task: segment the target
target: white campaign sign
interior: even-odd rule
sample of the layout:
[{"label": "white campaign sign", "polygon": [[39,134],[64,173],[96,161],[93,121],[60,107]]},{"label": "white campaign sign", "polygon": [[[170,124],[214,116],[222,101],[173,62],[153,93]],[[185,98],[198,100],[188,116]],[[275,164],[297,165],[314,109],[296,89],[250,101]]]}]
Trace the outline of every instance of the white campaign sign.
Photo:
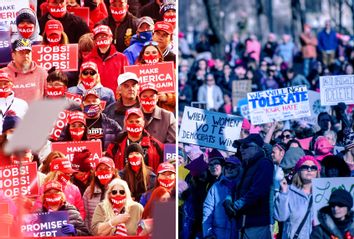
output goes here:
[{"label": "white campaign sign", "polygon": [[341,102],[348,104],[354,104],[354,75],[339,75],[335,76],[326,76],[320,77],[320,85],[321,101],[321,105],[325,106],[336,105]]},{"label": "white campaign sign", "polygon": [[6,26],[10,26],[11,24],[15,24],[16,14],[20,9],[29,7],[29,0],[0,0],[0,24],[2,24]]}]

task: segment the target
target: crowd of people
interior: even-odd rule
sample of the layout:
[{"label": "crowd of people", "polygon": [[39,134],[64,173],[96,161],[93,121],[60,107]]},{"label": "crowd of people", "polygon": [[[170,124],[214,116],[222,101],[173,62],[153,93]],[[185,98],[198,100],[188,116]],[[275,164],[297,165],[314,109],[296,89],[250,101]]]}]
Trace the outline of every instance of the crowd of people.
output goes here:
[{"label": "crowd of people", "polygon": [[[67,223],[60,228],[61,233],[68,236],[148,235],[152,233],[151,221],[154,217],[154,210],[156,203],[174,201],[176,174],[174,158],[165,159],[165,144],[176,144],[175,92],[161,92],[154,82],[143,83],[135,73],[125,70],[125,66],[133,65],[154,67],[157,63],[172,62],[175,69],[176,1],[86,0],[82,1],[70,0],[43,0],[37,2],[37,8],[23,8],[16,13],[15,24],[8,26],[11,33],[11,61],[0,69],[1,146],[0,153],[1,157],[0,164],[2,168],[22,166],[36,161],[39,195],[12,195],[1,190],[0,197],[2,202],[7,202],[10,210],[2,213],[0,222],[11,226],[10,238],[14,238],[22,232],[18,227],[21,223],[20,215],[47,212],[67,211],[68,216]],[[33,101],[44,100],[66,99],[68,103],[66,109],[60,114],[66,117],[58,119],[64,122],[63,128],[54,123],[53,132],[48,136],[47,143],[39,152],[34,152],[29,149],[24,152],[8,155],[3,149]],[[48,71],[32,58],[32,48],[36,45],[48,46],[53,49],[70,44],[78,44],[78,68],[72,72],[53,67]],[[100,145],[102,157],[95,158],[92,149],[78,150],[71,159],[65,152],[50,149],[51,145],[58,142],[73,143],[95,141]],[[85,7],[89,9],[89,23],[73,13],[75,8]]]},{"label": "crowd of people", "polygon": [[254,34],[244,35],[232,34],[232,38],[224,47],[224,55],[216,54],[211,31],[199,32],[193,36],[190,32],[179,32],[179,119],[181,119],[186,106],[198,107],[204,110],[213,111],[242,116],[243,120],[239,139],[233,142],[233,147],[237,150],[237,154],[199,145],[191,145],[179,143],[179,179],[178,186],[179,208],[179,238],[280,238],[285,239],[302,238],[354,238],[353,192],[351,186],[333,188],[326,200],[326,206],[317,211],[313,210],[315,202],[313,182],[314,178],[327,178],[346,177],[350,179],[354,176],[354,116],[351,105],[347,105],[342,102],[311,116],[317,118],[317,122],[311,122],[303,118],[284,121],[275,121],[255,126],[234,100],[233,96],[238,89],[233,88],[234,82],[245,80],[251,81],[251,92],[262,91],[302,85],[313,91],[321,92],[319,77],[331,75],[352,75],[354,63],[353,39],[348,35],[338,33],[328,19],[324,28],[314,32],[309,24],[303,25],[303,32],[294,39],[286,33],[280,37],[271,32],[264,43],[260,42]]}]

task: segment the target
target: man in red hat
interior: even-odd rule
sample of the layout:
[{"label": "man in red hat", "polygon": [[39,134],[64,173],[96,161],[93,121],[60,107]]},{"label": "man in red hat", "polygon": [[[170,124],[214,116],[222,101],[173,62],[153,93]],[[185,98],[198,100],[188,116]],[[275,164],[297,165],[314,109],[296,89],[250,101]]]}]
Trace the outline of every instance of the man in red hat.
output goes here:
[{"label": "man in red hat", "polygon": [[163,53],[164,61],[172,61],[176,64],[176,55],[171,51],[170,50],[171,45],[170,45],[173,39],[173,25],[167,22],[161,21],[155,23],[154,31],[152,39],[158,43],[158,47],[161,51]]}]

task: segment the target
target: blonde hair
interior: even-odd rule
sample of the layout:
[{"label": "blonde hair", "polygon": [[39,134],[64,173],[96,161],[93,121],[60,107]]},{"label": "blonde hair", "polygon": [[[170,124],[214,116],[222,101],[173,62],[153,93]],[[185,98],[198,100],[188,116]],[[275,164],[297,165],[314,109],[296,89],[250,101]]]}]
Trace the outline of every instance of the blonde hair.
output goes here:
[{"label": "blonde hair", "polygon": [[58,176],[59,176],[61,172],[59,171],[50,171],[46,176],[43,183],[45,183],[51,181],[58,181]]},{"label": "blonde hair", "polygon": [[40,171],[45,174],[48,174],[50,171],[50,164],[53,159],[60,158],[65,158],[65,154],[59,151],[52,151],[52,152],[48,154],[46,158],[44,159],[40,168]]},{"label": "blonde hair", "polygon": [[[297,187],[297,188],[302,189],[304,184],[303,181],[300,176],[300,171],[299,171],[293,176],[292,180],[292,184]],[[316,178],[319,178],[320,177],[320,173],[321,172],[317,171],[316,176]]]}]

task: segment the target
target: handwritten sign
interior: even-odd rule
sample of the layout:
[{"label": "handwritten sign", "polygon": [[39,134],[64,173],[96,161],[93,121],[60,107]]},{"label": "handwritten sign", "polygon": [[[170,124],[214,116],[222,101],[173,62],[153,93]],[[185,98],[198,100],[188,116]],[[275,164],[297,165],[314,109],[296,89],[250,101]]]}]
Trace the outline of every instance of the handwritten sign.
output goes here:
[{"label": "handwritten sign", "polygon": [[253,125],[255,125],[272,122],[275,120],[278,121],[301,118],[303,117],[310,116],[310,108],[309,103],[308,92],[306,86],[294,86],[292,87],[264,91],[258,92],[251,92],[247,94],[249,110],[251,121]]},{"label": "handwritten sign", "polygon": [[247,97],[247,93],[252,91],[252,81],[250,80],[236,80],[232,81],[232,105],[234,109],[238,104],[239,100],[240,100]]},{"label": "handwritten sign", "polygon": [[16,18],[16,14],[20,9],[29,7],[29,0],[0,0],[0,24],[4,25],[9,26],[12,24],[16,24],[15,20]]},{"label": "handwritten sign", "polygon": [[66,234],[62,233],[61,229],[64,225],[68,224],[68,211],[57,211],[55,212],[47,212],[32,214],[28,214],[24,215],[22,224],[21,229],[22,232],[25,237],[50,237],[63,236],[67,236]]},{"label": "handwritten sign", "polygon": [[125,66],[124,69],[125,72],[133,72],[138,76],[140,84],[148,83],[151,82],[155,84],[158,92],[175,92],[175,78],[173,62],[165,62],[163,63],[149,64],[139,65],[135,65]]},{"label": "handwritten sign", "polygon": [[210,147],[232,152],[236,152],[236,149],[232,145],[235,140],[239,139],[240,132],[242,124],[242,118],[237,116],[203,110],[186,106],[184,110],[182,121],[180,128],[179,135],[179,142],[194,144],[202,146]]},{"label": "handwritten sign", "polygon": [[348,104],[354,104],[354,75],[338,75],[336,76],[324,76],[320,77],[320,85],[321,101],[321,105],[325,106],[336,105],[341,102]]},{"label": "handwritten sign", "polygon": [[78,44],[66,44],[64,45],[55,46],[39,45],[32,45],[32,59],[39,65],[43,67],[47,70],[52,69],[50,68],[55,67],[63,71],[78,71]]},{"label": "handwritten sign", "polygon": [[354,181],[352,177],[341,177],[339,178],[318,178],[312,179],[313,201],[313,207],[315,214],[315,224],[317,225],[319,224],[317,216],[317,212],[323,207],[328,205],[328,201],[330,197],[331,193],[337,189],[343,189],[349,191],[352,196],[354,199]]},{"label": "handwritten sign", "polygon": [[0,190],[5,196],[10,197],[15,197],[21,195],[25,196],[38,195],[37,166],[35,162],[31,163],[26,163],[21,166],[15,165],[8,166],[0,168]]}]

